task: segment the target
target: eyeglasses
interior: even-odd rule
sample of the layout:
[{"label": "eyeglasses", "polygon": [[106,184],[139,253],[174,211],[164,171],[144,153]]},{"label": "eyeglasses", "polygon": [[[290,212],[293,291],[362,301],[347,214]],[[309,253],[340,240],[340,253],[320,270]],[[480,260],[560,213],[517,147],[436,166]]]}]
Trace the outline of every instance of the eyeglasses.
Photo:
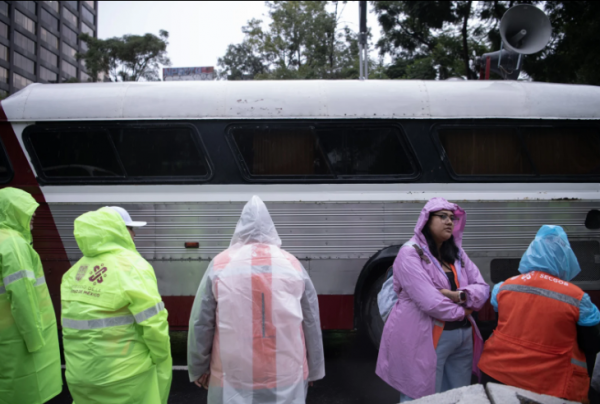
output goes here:
[{"label": "eyeglasses", "polygon": [[443,214],[431,214],[431,216],[435,216],[440,217],[443,221],[447,221],[445,220],[449,219],[454,223],[458,222],[459,220],[459,218],[453,215]]}]

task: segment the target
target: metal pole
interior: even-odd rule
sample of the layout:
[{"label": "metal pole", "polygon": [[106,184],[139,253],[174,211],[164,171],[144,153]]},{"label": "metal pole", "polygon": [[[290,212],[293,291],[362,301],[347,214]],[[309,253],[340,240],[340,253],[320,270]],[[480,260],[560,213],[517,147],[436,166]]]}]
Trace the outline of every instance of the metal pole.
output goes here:
[{"label": "metal pole", "polygon": [[368,48],[366,43],[364,46],[364,50],[365,54],[363,58],[364,62],[364,79],[367,80],[368,80],[368,59],[369,61],[368,54]]},{"label": "metal pole", "polygon": [[359,33],[358,37],[359,47],[359,76],[360,80],[364,80],[368,78],[368,63],[367,40],[367,1],[359,1]]},{"label": "metal pole", "polygon": [[364,79],[363,68],[363,56],[362,43],[361,45],[359,41],[359,79],[362,80]]}]

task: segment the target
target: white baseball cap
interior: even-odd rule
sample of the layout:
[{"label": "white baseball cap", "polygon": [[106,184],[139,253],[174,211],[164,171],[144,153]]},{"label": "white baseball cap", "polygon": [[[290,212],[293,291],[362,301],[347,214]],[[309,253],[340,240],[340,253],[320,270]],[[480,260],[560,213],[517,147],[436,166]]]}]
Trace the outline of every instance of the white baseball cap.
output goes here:
[{"label": "white baseball cap", "polygon": [[121,217],[125,223],[126,227],[141,227],[145,226],[148,222],[136,221],[132,221],[132,220],[128,212],[124,209],[120,207],[116,206],[109,206],[108,208],[112,209],[118,213]]}]

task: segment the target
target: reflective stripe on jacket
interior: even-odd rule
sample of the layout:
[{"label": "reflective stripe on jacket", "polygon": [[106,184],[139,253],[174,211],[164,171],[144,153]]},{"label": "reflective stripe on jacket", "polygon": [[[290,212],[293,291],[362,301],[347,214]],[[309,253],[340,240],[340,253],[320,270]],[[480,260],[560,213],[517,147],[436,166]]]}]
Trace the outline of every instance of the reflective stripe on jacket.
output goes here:
[{"label": "reflective stripe on jacket", "polygon": [[38,206],[32,196],[25,192],[14,188],[5,188],[0,191],[0,404],[19,403],[44,403],[60,393],[62,389],[62,381],[57,327],[55,314],[39,256],[31,246],[32,240],[30,226],[32,216]]},{"label": "reflective stripe on jacket", "polygon": [[499,321],[498,326],[485,345],[479,366],[482,371],[503,383],[536,392],[575,401],[581,401],[587,397],[590,380],[587,371],[586,360],[577,343],[576,323],[579,317],[579,305],[584,293],[580,288],[568,282],[539,271],[534,271],[508,279],[502,286],[498,294]]}]

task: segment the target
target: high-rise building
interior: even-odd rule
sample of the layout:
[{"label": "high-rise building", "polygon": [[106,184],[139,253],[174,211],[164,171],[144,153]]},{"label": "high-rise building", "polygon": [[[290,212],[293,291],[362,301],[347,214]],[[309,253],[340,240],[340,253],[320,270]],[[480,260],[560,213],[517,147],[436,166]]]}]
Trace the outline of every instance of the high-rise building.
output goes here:
[{"label": "high-rise building", "polygon": [[0,95],[11,94],[34,82],[57,83],[75,79],[84,82],[90,80],[83,62],[76,59],[75,54],[87,51],[87,45],[78,39],[78,34],[85,33],[97,38],[98,15],[97,11],[98,1],[0,1]]}]

